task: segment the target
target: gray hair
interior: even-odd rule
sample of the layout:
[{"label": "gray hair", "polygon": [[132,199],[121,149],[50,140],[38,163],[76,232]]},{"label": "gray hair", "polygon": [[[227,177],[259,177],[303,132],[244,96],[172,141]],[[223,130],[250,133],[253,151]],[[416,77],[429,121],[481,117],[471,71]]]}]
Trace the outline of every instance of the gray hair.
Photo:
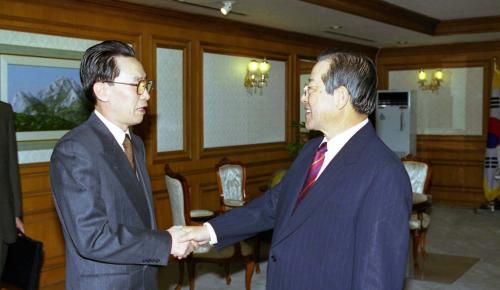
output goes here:
[{"label": "gray hair", "polygon": [[373,61],[366,56],[361,54],[345,51],[328,49],[321,53],[318,58],[318,61],[329,60],[330,66],[327,72],[321,77],[325,85],[327,93],[333,94],[334,90],[341,86],[345,87],[351,97],[351,103],[356,111],[359,113],[370,115],[374,110],[376,105],[376,96],[377,80],[376,69]]}]

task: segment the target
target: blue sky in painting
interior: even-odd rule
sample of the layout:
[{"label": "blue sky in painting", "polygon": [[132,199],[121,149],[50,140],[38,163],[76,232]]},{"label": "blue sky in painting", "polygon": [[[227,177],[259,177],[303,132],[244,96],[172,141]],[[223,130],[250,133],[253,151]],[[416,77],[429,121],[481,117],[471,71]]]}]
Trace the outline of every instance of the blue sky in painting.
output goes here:
[{"label": "blue sky in painting", "polygon": [[27,91],[35,95],[41,90],[43,90],[56,80],[62,77],[74,79],[76,83],[80,84],[79,69],[77,68],[46,67],[39,66],[9,64],[8,67],[8,92],[7,92],[9,103],[11,103],[13,98],[18,91]]}]

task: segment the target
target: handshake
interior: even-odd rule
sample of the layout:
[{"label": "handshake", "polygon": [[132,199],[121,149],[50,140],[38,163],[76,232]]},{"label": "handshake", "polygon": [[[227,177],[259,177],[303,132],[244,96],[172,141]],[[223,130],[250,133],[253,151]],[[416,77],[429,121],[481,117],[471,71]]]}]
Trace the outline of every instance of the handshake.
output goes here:
[{"label": "handshake", "polygon": [[175,258],[181,259],[186,257],[201,245],[209,244],[210,240],[210,233],[207,226],[174,226],[166,230],[170,233],[172,240],[171,253]]}]

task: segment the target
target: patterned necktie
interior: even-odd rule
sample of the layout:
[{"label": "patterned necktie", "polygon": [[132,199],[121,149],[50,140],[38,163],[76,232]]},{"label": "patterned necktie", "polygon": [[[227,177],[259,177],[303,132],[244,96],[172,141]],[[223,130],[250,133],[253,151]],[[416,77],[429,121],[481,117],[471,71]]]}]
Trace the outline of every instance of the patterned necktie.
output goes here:
[{"label": "patterned necktie", "polygon": [[135,173],[135,167],[134,156],[132,143],[129,135],[127,134],[126,133],[125,139],[123,143],[124,151],[131,166]]},{"label": "patterned necktie", "polygon": [[298,196],[295,206],[294,211],[296,210],[298,206],[306,196],[308,191],[312,186],[315,182],[317,178],[324,161],[326,150],[327,152],[327,142],[323,142],[317,149],[313,160],[309,167],[307,177],[302,189]]}]

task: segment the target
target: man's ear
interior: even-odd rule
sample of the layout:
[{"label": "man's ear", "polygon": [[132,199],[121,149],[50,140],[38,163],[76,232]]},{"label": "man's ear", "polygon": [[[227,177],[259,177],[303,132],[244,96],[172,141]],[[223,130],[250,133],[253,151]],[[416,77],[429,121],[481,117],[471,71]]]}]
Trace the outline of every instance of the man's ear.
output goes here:
[{"label": "man's ear", "polygon": [[351,98],[347,89],[345,86],[341,86],[336,89],[337,97],[337,106],[339,110],[341,110],[345,108],[350,102],[350,100]]},{"label": "man's ear", "polygon": [[95,82],[93,86],[93,91],[97,99],[102,102],[108,102],[109,100],[108,95],[106,92],[108,88],[107,84],[106,84],[103,82]]}]

